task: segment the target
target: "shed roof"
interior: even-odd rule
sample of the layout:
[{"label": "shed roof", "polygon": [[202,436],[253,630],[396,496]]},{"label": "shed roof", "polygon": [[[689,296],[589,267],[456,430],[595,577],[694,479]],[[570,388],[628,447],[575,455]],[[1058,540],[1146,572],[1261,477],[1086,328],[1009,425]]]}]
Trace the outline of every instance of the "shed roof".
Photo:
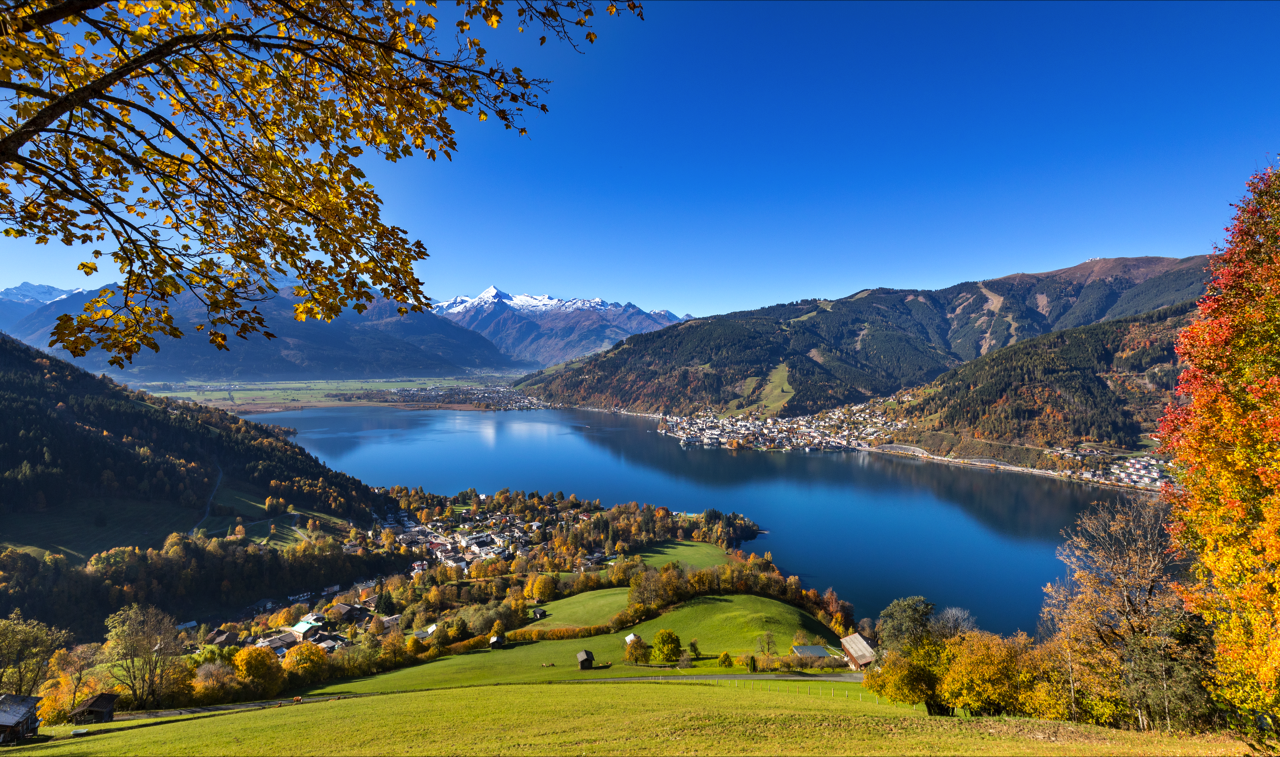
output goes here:
[{"label": "shed roof", "polygon": [[0,727],[10,727],[15,726],[34,715],[37,705],[41,698],[37,697],[2,694],[0,698]]},{"label": "shed roof", "polygon": [[792,647],[792,652],[798,656],[807,657],[827,657],[831,656],[824,647],[813,645],[798,645]]},{"label": "shed roof", "polygon": [[593,653],[589,650],[583,650],[578,653],[577,656],[578,661],[590,660],[594,661],[594,657]]},{"label": "shed roof", "polygon": [[860,665],[870,664],[875,658],[875,652],[868,640],[859,633],[855,633],[841,639],[841,644],[846,653],[851,657]]}]

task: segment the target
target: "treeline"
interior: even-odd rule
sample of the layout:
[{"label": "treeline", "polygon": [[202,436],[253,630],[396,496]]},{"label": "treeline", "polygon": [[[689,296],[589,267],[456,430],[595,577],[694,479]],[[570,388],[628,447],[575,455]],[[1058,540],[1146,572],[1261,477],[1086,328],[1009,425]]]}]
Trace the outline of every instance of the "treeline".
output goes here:
[{"label": "treeline", "polygon": [[[1174,347],[1177,333],[1189,320],[1193,302],[1144,315],[1056,332],[1029,340],[986,354],[944,375],[927,388],[912,393],[916,401],[901,405],[898,416],[915,421],[921,431],[943,430],[983,440],[1045,446],[1071,445],[1083,442],[1097,442],[1135,449],[1142,433],[1152,431],[1164,406],[1172,399],[1172,390],[1180,369]],[[919,441],[907,431],[901,441]]]},{"label": "treeline", "polygon": [[345,555],[339,542],[328,538],[302,542],[285,549],[227,539],[172,534],[161,549],[117,548],[93,556],[85,566],[75,566],[58,554],[40,559],[12,548],[0,553],[0,616],[18,609],[24,616],[74,631],[80,639],[100,636],[104,617],[133,604],[153,605],[173,613],[191,612],[212,602],[239,607],[264,597],[313,591],[324,585],[352,582],[385,573],[405,570],[413,558],[396,553],[370,550]]},{"label": "treeline", "polygon": [[978,630],[966,611],[950,607],[940,613],[921,596],[895,600],[882,613],[875,627],[880,655],[864,681],[868,688],[895,701],[925,705],[930,714],[1011,715],[1149,730],[1199,731],[1226,725],[1229,720],[1251,717],[1216,704],[1207,685],[1214,669],[1212,631],[1201,617],[1187,610],[1174,588],[1180,569],[1166,526],[1169,505],[1153,502],[1122,501],[1098,505],[1081,515],[1058,554],[1067,565],[1069,581],[1049,587],[1043,611],[1042,633],[1036,639],[1020,633],[1009,638]]},{"label": "treeline", "polygon": [[292,503],[352,518],[382,506],[387,500],[351,476],[332,470],[286,438],[286,430],[250,422],[222,411],[129,390],[104,377],[98,377],[7,338],[0,338],[0,513],[9,508],[32,508],[55,517],[60,506],[84,497],[137,499],[168,502],[190,508],[204,507],[221,470],[225,476],[273,487]]}]

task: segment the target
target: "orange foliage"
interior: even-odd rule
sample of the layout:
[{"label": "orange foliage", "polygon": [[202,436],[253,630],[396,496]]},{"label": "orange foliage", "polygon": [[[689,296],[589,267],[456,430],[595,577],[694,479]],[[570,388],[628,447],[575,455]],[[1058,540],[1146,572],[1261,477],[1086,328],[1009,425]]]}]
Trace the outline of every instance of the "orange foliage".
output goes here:
[{"label": "orange foliage", "polygon": [[1238,708],[1280,716],[1280,596],[1274,588],[1280,584],[1280,175],[1272,168],[1252,177],[1229,232],[1228,245],[1210,260],[1214,277],[1200,305],[1199,319],[1180,334],[1177,352],[1191,366],[1182,374],[1177,392],[1188,404],[1168,408],[1161,429],[1164,450],[1175,455],[1180,488],[1165,491],[1174,506],[1173,534],[1179,546],[1196,557],[1194,583],[1182,588],[1185,601],[1214,625],[1217,693]]}]

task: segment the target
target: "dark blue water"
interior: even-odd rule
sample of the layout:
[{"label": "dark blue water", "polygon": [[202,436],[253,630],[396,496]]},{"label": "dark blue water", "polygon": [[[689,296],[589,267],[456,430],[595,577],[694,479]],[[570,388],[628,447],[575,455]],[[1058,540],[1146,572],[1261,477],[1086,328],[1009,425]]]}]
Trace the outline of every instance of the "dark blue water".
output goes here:
[{"label": "dark blue water", "polygon": [[681,448],[673,439],[656,434],[656,423],[648,419],[585,411],[515,411],[511,412],[405,411],[391,408],[359,407],[308,410],[264,415],[256,419],[299,429],[296,441],[330,465],[374,485],[409,485],[449,496],[472,487],[485,494],[504,488],[571,493],[609,505],[633,500],[696,513],[709,507],[746,514],[770,532],[743,547],[749,551],[771,551],[778,566],[822,591],[830,585],[863,616],[875,617],[892,598],[920,594],[939,605],[968,607],[983,628],[1004,633],[1036,630],[1044,585],[1064,575],[1054,553],[1062,531],[1088,503],[1109,495],[1105,490],[1025,474],[950,466],[871,453],[766,453]]}]

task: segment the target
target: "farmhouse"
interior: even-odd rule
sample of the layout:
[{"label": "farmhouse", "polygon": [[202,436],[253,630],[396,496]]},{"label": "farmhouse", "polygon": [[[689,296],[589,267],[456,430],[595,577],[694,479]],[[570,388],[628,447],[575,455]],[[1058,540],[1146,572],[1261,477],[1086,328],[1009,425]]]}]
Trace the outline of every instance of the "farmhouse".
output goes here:
[{"label": "farmhouse", "polygon": [[841,646],[850,665],[854,670],[861,670],[873,662],[876,656],[871,643],[858,632],[841,639]]},{"label": "farmhouse", "polygon": [[39,720],[37,714],[37,706],[42,698],[4,694],[0,694],[0,744],[14,743],[24,738],[30,738],[38,735]]}]

